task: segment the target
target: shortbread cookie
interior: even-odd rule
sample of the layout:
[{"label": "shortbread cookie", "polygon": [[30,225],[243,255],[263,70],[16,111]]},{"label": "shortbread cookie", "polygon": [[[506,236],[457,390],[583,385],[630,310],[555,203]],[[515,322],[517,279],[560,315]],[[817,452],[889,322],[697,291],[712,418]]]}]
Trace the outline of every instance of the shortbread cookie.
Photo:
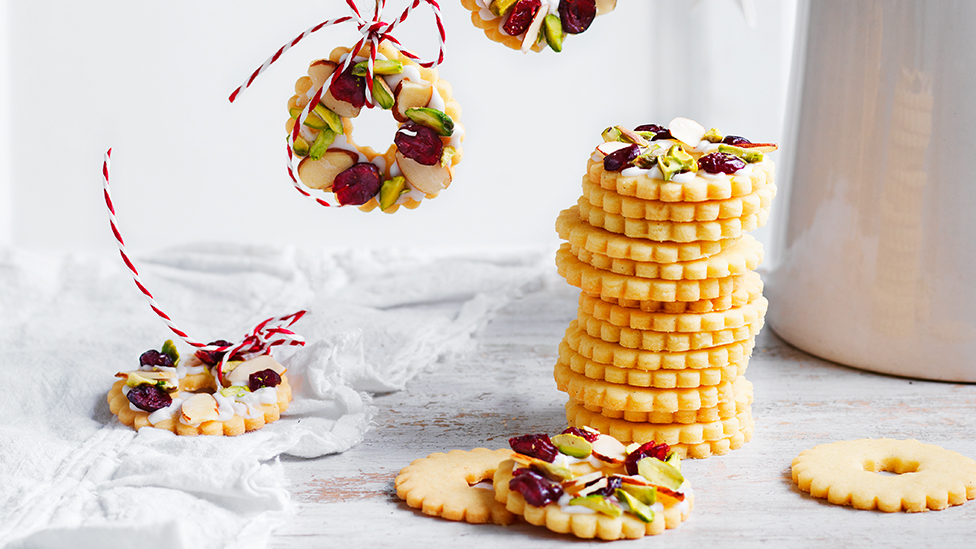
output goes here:
[{"label": "shortbread cookie", "polygon": [[682,243],[666,242],[658,242],[634,239],[593,226],[583,220],[580,215],[578,206],[573,206],[560,212],[555,225],[558,236],[573,245],[591,252],[605,255],[611,258],[629,259],[635,261],[652,262],[661,264],[699,260],[711,256],[732,245],[735,240],[706,241]]},{"label": "shortbread cookie", "polygon": [[667,182],[649,175],[628,175],[624,172],[613,172],[605,171],[602,159],[589,158],[587,168],[587,172],[591,181],[605,189],[612,190],[621,195],[634,197],[646,200],[657,200],[667,202],[701,202],[727,199],[745,196],[774,181],[774,167],[772,161],[768,160],[754,166],[748,175],[732,175],[715,178],[696,176],[689,182]]},{"label": "shortbread cookie", "polygon": [[[875,509],[886,512],[940,510],[952,505],[959,505],[976,498],[976,461],[953,451],[914,440],[883,439],[843,441],[820,445],[802,452],[792,462],[792,478],[799,488],[818,498],[824,498],[835,504],[870,510]],[[892,475],[882,475],[878,472],[896,473]]]},{"label": "shortbread cookie", "polygon": [[500,462],[510,458],[513,452],[507,449],[490,450],[483,448],[476,448],[470,451],[454,450],[447,453],[434,453],[425,458],[417,459],[400,471],[395,480],[396,494],[411,507],[421,509],[424,514],[441,517],[450,520],[479,524],[483,523],[510,524],[516,517],[497,501],[491,482]]},{"label": "shortbread cookie", "polygon": [[[125,380],[119,380],[112,385],[107,397],[112,413],[117,415],[122,423],[138,430],[145,427],[167,430],[183,436],[212,435],[234,436],[259,429],[279,419],[281,413],[287,410],[292,397],[291,389],[286,375],[282,374],[280,384],[269,389],[271,399],[260,397],[260,401],[245,402],[245,395],[230,396],[218,401],[212,394],[205,392],[199,393],[181,392],[172,399],[173,404],[169,407],[152,413],[136,408],[132,405],[123,391]],[[227,399],[232,400],[228,406]],[[230,414],[226,409],[229,405]],[[220,419],[222,415],[227,419]]]},{"label": "shortbread cookie", "polygon": [[764,181],[755,183],[758,187],[750,194],[727,199],[701,202],[666,202],[658,200],[649,200],[618,194],[613,190],[605,189],[598,184],[591,181],[588,176],[584,176],[582,183],[583,196],[593,207],[601,209],[610,214],[620,215],[625,218],[644,219],[649,221],[700,222],[737,218],[757,213],[762,209],[768,210],[776,191],[775,186]]},{"label": "shortbread cookie", "polygon": [[[719,451],[727,440],[730,450],[737,439],[745,440],[745,433],[753,423],[750,406],[742,410],[733,417],[710,422],[687,424],[657,424],[641,422],[633,422],[621,419],[612,419],[587,410],[571,400],[565,405],[568,424],[579,428],[591,427],[608,434],[625,443],[664,442],[677,451],[681,447],[686,448],[706,443],[717,443]],[[683,458],[689,454],[678,453]]]},{"label": "shortbread cookie", "polygon": [[568,283],[581,289],[587,293],[609,298],[618,298],[643,301],[680,302],[694,302],[719,298],[732,295],[734,291],[734,281],[732,276],[722,278],[698,280],[682,280],[646,279],[634,276],[622,275],[599,269],[581,261],[573,254],[569,243],[564,243],[556,253],[556,264],[558,273],[566,279]]},{"label": "shortbread cookie", "polygon": [[594,361],[623,368],[634,368],[642,370],[678,370],[722,367],[745,360],[750,356],[755,343],[755,337],[717,347],[684,352],[648,351],[626,348],[616,343],[607,342],[591,336],[579,328],[578,321],[573,319],[566,331],[564,339],[569,347],[581,355]]},{"label": "shortbread cookie", "polygon": [[601,299],[611,304],[629,308],[638,309],[644,312],[660,312],[670,314],[700,314],[712,312],[720,312],[745,305],[759,298],[763,288],[762,280],[756,271],[733,276],[733,290],[731,294],[723,295],[717,298],[702,300],[695,302],[670,302],[637,300],[596,295]]},{"label": "shortbread cookie", "polygon": [[617,326],[609,322],[598,319],[581,310],[577,314],[578,326],[591,336],[607,342],[618,343],[625,348],[653,351],[679,352],[711,348],[745,340],[758,334],[764,323],[762,317],[748,325],[710,332],[660,332],[648,330],[635,330],[631,328]]},{"label": "shortbread cookie", "polygon": [[571,428],[551,439],[545,435],[527,435],[511,439],[512,448],[520,452],[499,465],[493,481],[497,500],[505,503],[508,510],[521,515],[531,524],[542,525],[555,532],[572,534],[581,538],[611,540],[654,535],[679,526],[689,515],[693,506],[693,492],[681,472],[679,456],[666,444],[651,443],[626,447],[615,439],[591,429]]},{"label": "shortbread cookie", "polygon": [[539,52],[547,49],[557,52],[562,50],[564,40],[571,35],[579,34],[587,30],[595,17],[612,11],[616,5],[616,0],[565,0],[561,3],[517,2],[513,0],[461,0],[462,5],[472,12],[471,19],[476,28],[482,29],[488,38],[505,46],[525,53],[529,51]]},{"label": "shortbread cookie", "polygon": [[613,272],[617,274],[649,279],[680,280],[700,280],[714,278],[721,278],[745,273],[755,269],[763,262],[763,246],[751,236],[745,235],[735,240],[734,244],[707,258],[685,262],[663,263],[635,261],[630,259],[614,258],[570,244],[571,252],[581,261],[599,269]]},{"label": "shortbread cookie", "polygon": [[664,333],[681,332],[688,333],[707,332],[728,329],[736,329],[763,319],[769,302],[761,296],[741,306],[723,311],[698,314],[694,313],[677,314],[661,312],[646,312],[636,308],[625,307],[604,301],[581,292],[578,310],[599,319],[620,327],[625,327],[637,330],[650,330]]},{"label": "shortbread cookie", "polygon": [[714,385],[733,380],[744,374],[748,364],[748,360],[723,366],[698,369],[668,370],[653,370],[649,371],[631,368],[622,368],[593,361],[575,352],[564,340],[559,346],[559,361],[575,372],[584,375],[588,378],[639,387],[650,387],[666,389],[675,388],[689,388]]},{"label": "shortbread cookie", "polygon": [[640,423],[675,424],[707,423],[730,418],[749,407],[753,401],[753,384],[743,377],[738,377],[733,383],[734,400],[721,402],[715,407],[689,411],[680,411],[672,413],[664,412],[642,412],[619,410],[583,403],[570,398],[570,401],[589,411],[614,419],[624,419],[631,422]]},{"label": "shortbread cookie", "polygon": [[[222,365],[223,352],[200,350],[182,362],[172,341],[166,341],[160,351],[150,349],[140,356],[138,370],[118,373],[116,377],[123,378],[111,387],[107,397],[111,412],[117,415],[122,423],[138,430],[145,427],[162,429],[186,436],[209,435],[237,435],[258,429],[280,418],[280,414],[288,408],[292,395],[285,368],[266,353],[246,359],[236,356]],[[222,341],[211,345],[225,345]],[[223,380],[219,386],[216,378]]]},{"label": "shortbread cookie", "polygon": [[558,389],[580,402],[589,405],[615,409],[642,412],[664,412],[691,411],[718,406],[720,402],[736,400],[730,381],[718,385],[693,388],[664,389],[633,387],[588,378],[571,370],[568,366],[557,362],[554,368],[554,378]]},{"label": "shortbread cookie", "polygon": [[769,208],[761,208],[758,212],[734,218],[700,222],[695,221],[682,223],[667,221],[649,221],[642,219],[626,218],[620,215],[611,214],[593,206],[582,196],[577,202],[581,218],[594,227],[599,227],[611,232],[625,235],[632,238],[638,238],[661,242],[675,242],[682,243],[702,241],[716,241],[732,238],[737,238],[748,232],[764,226],[768,220]]},{"label": "shortbread cookie", "polygon": [[[327,59],[312,61],[306,75],[298,79],[293,96],[288,101],[289,118],[286,122],[286,129],[294,154],[302,159],[297,167],[297,176],[308,188],[335,193],[331,205],[358,206],[363,212],[378,209],[391,214],[401,206],[410,209],[418,207],[424,198],[433,198],[452,183],[456,166],[463,157],[464,128],[459,119],[461,110],[449,83],[440,78],[436,69],[423,67],[405,55],[387,41],[382,41],[377,48],[371,84],[372,104],[366,101],[367,60],[372,46],[368,44],[355,53],[355,58],[346,65],[351,49],[343,47],[335,48]],[[388,112],[399,126],[392,143],[382,152],[354,142],[352,120],[360,115],[363,107]],[[317,94],[321,96],[313,112],[307,113],[308,104]],[[304,121],[295,134],[295,126],[303,115]],[[333,72],[344,70],[334,81]]]}]

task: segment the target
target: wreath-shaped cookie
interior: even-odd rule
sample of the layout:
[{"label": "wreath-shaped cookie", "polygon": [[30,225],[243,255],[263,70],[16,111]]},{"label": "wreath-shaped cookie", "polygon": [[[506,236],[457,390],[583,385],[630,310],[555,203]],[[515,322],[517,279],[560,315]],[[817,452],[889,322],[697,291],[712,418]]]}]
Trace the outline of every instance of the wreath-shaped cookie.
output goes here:
[{"label": "wreath-shaped cookie", "polygon": [[[294,153],[302,158],[298,166],[298,177],[306,187],[334,193],[338,205],[355,205],[368,212],[376,208],[391,214],[402,206],[411,209],[418,207],[424,198],[432,198],[452,183],[455,167],[461,160],[464,129],[459,120],[461,110],[448,82],[439,78],[437,69],[420,66],[386,41],[379,43],[372,69],[372,82],[366,83],[371,45],[367,44],[357,51],[352,62],[346,62],[351,48],[340,47],[333,50],[328,58],[312,61],[307,75],[297,79],[295,93],[288,102],[289,118],[286,124]],[[392,144],[382,153],[354,142],[352,120],[360,115],[364,107],[375,107],[389,112],[399,125]],[[305,116],[309,102],[320,95],[320,99],[313,111]],[[366,85],[369,84],[372,102],[367,102]],[[296,137],[294,130],[300,119],[302,123]],[[343,70],[336,78],[332,73]],[[318,93],[327,84],[326,92]]]},{"label": "wreath-shaped cookie", "polygon": [[616,6],[616,0],[462,0],[462,5],[472,12],[471,18],[474,25],[483,30],[491,40],[525,53],[530,50],[538,52],[547,47],[556,52],[562,51],[565,36],[583,33],[590,27],[595,17],[612,11]]}]

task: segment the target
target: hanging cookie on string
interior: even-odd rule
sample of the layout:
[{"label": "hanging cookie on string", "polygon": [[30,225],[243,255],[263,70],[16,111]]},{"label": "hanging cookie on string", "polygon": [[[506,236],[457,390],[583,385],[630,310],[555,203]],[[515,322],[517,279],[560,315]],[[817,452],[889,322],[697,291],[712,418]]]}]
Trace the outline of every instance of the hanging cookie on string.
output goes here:
[{"label": "hanging cookie on string", "polygon": [[283,345],[302,346],[306,341],[289,328],[306,314],[305,310],[264,320],[238,342],[218,340],[205,344],[190,337],[164,312],[142,280],[126,250],[109,187],[111,148],[105,155],[103,165],[103,194],[111,228],[123,261],[151,309],[170,331],[195,351],[188,356],[182,356],[172,340],[166,340],[159,349],[149,349],[140,355],[134,369],[117,373],[118,378],[106,396],[110,409],[123,423],[137,430],[146,427],[167,430],[179,435],[237,435],[258,429],[280,418],[291,402],[292,394],[285,367],[271,356],[272,348]]},{"label": "hanging cookie on string", "polygon": [[617,0],[461,0],[462,5],[472,12],[471,19],[475,26],[483,30],[488,38],[515,50],[540,52],[546,49],[561,53],[565,40],[571,35],[581,34],[587,30],[597,16],[606,14],[615,9]]},{"label": "hanging cookie on string", "polygon": [[[439,6],[435,0],[413,0],[398,17],[387,23],[383,18],[387,0],[376,0],[371,18],[365,19],[353,0],[345,0],[351,15],[325,21],[309,29],[282,47],[249,77],[229,98],[231,102],[286,51],[311,34],[338,24],[355,23],[362,36],[352,47],[337,47],[325,58],[311,61],[307,74],[296,81],[294,94],[287,103],[289,117],[286,121],[288,174],[296,191],[324,207],[356,206],[365,211],[395,212],[401,207],[415,209],[426,199],[433,199],[453,181],[456,167],[463,157],[464,128],[460,121],[461,109],[448,82],[439,77],[437,66],[443,61],[445,34]],[[439,42],[438,57],[432,61],[422,61],[391,34],[422,3],[433,11]],[[392,116],[398,127],[388,148],[382,152],[354,141],[352,120],[371,110],[384,112],[381,116]]]}]

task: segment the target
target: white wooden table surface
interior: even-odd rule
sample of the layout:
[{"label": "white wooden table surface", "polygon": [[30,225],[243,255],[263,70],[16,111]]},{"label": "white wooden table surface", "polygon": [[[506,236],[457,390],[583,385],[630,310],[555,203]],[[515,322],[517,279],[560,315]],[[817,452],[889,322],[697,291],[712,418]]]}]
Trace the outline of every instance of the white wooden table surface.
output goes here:
[{"label": "white wooden table surface", "polygon": [[[626,545],[667,543],[669,547],[929,547],[976,547],[976,500],[940,512],[887,514],[832,505],[798,490],[790,479],[790,462],[801,450],[832,441],[877,437],[914,438],[976,457],[976,386],[887,377],[844,367],[812,357],[779,340],[768,326],[761,333],[746,375],[755,385],[755,436],[741,449],[703,460],[684,460],[683,470],[696,492],[695,510],[681,528]],[[461,544],[467,547],[545,547],[577,541],[522,522],[508,527],[457,523],[423,515],[397,498],[392,484],[398,471],[415,459],[434,452],[479,447],[504,448],[510,435],[539,432],[554,434],[565,427],[564,394],[556,390],[552,375],[558,344],[568,323],[576,316],[576,289],[553,285],[511,303],[478,335],[478,350],[438,365],[413,380],[405,391],[376,397],[376,426],[361,444],[346,453],[312,460],[286,459],[283,463],[298,510],[274,534],[270,547],[437,547]]]}]

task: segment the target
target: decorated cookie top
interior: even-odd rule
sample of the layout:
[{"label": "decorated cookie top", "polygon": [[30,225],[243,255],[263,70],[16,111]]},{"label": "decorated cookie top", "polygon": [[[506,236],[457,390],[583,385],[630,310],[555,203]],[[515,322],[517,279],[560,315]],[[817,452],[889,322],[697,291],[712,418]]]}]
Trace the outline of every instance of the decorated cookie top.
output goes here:
[{"label": "decorated cookie top", "polygon": [[623,176],[642,176],[667,182],[684,183],[690,182],[697,176],[713,179],[750,174],[753,166],[766,162],[765,153],[777,150],[777,145],[770,143],[754,143],[743,137],[732,135],[723,135],[715,128],[707,130],[697,122],[684,118],[674,118],[667,127],[655,124],[642,125],[631,130],[618,125],[606,129],[602,134],[604,142],[597,147],[591,158],[596,162],[602,162],[604,171],[617,172]]},{"label": "decorated cookie top", "polygon": [[651,442],[626,446],[614,438],[589,427],[581,429],[571,427],[551,438],[545,434],[533,434],[514,437],[509,442],[515,453],[512,458],[515,463],[509,488],[522,495],[528,504],[539,507],[555,503],[566,514],[601,514],[614,517],[627,513],[646,523],[653,522],[655,513],[674,505],[682,505],[691,489],[680,471],[680,459],[667,444]]},{"label": "decorated cookie top", "polygon": [[531,50],[537,52],[547,48],[557,52],[562,51],[563,41],[567,36],[583,33],[589,28],[596,16],[611,12],[616,6],[616,0],[462,0],[462,4],[472,12],[472,21],[478,27],[483,29],[488,37],[513,49],[518,49],[525,53]]}]

